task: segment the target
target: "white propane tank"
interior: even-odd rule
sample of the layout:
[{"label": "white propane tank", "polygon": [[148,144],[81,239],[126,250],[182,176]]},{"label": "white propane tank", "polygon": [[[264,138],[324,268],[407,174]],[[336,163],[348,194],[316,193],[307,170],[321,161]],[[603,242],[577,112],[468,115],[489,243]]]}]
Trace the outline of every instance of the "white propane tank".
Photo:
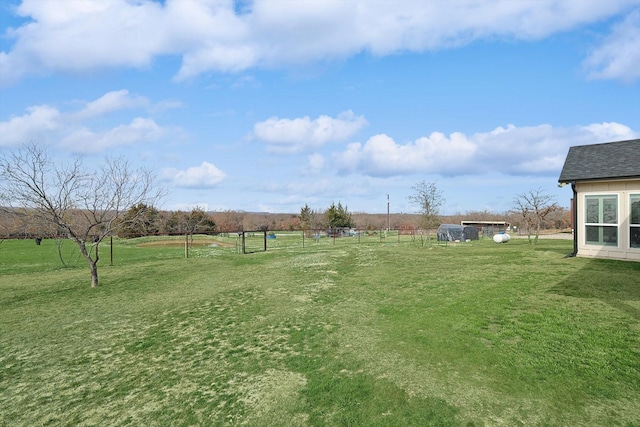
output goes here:
[{"label": "white propane tank", "polygon": [[495,243],[505,243],[509,241],[511,239],[510,238],[509,234],[505,233],[503,234],[497,234],[493,236],[493,239]]}]

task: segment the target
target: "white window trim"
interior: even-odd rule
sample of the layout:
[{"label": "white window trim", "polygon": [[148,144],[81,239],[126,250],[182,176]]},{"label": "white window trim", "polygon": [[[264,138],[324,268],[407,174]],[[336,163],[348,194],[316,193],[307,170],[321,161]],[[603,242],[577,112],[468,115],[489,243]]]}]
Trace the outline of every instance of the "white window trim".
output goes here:
[{"label": "white window trim", "polygon": [[[583,245],[591,247],[614,248],[620,248],[621,234],[620,235],[621,227],[620,215],[621,201],[621,193],[617,191],[598,191],[594,192],[583,193],[583,222],[582,226],[583,236]],[[587,223],[587,198],[590,196],[608,197],[615,196],[616,198],[616,224],[608,223]],[[617,236],[615,245],[607,244],[602,243],[602,244],[590,242],[587,241],[587,226],[616,227],[617,231],[616,236]]]}]

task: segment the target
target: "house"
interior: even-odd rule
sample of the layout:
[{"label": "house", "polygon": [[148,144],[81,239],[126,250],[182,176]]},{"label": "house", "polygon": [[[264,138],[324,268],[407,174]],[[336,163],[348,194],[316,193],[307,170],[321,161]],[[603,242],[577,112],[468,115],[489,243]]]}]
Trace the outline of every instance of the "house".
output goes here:
[{"label": "house", "polygon": [[558,181],[560,186],[570,184],[573,191],[572,205],[574,229],[574,249],[571,255],[577,256],[633,260],[640,261],[640,139],[570,147]]}]

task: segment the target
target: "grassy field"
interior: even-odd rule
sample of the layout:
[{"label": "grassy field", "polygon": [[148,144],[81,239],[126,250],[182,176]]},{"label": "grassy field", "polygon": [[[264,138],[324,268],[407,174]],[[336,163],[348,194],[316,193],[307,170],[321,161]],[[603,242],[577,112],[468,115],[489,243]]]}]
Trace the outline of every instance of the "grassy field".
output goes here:
[{"label": "grassy field", "polygon": [[68,242],[63,247],[68,268],[61,268],[54,241],[5,241],[0,244],[0,425],[165,426],[226,425],[269,426],[345,426],[640,425],[640,263],[562,257],[572,249],[572,241],[541,240],[535,247],[518,238],[501,245],[488,240],[442,246],[390,240],[359,244],[325,241],[300,247],[282,245],[260,254],[238,255],[234,237],[215,241],[197,239],[186,260],[181,244],[147,239],[115,242],[113,266],[109,266],[109,246],[102,245],[99,288],[91,289],[89,271]]}]

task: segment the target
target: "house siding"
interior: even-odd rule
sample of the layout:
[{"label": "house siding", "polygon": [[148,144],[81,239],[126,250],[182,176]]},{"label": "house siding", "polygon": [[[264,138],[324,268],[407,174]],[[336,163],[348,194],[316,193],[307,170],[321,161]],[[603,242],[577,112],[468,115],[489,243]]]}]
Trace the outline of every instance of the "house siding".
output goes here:
[{"label": "house siding", "polygon": [[[602,181],[582,181],[576,183],[577,207],[577,255],[583,257],[593,257],[640,261],[640,248],[631,248],[629,239],[630,219],[630,194],[640,194],[640,178],[633,179]],[[586,244],[585,219],[585,199],[586,195],[618,195],[618,238],[617,247],[591,244]]]}]

